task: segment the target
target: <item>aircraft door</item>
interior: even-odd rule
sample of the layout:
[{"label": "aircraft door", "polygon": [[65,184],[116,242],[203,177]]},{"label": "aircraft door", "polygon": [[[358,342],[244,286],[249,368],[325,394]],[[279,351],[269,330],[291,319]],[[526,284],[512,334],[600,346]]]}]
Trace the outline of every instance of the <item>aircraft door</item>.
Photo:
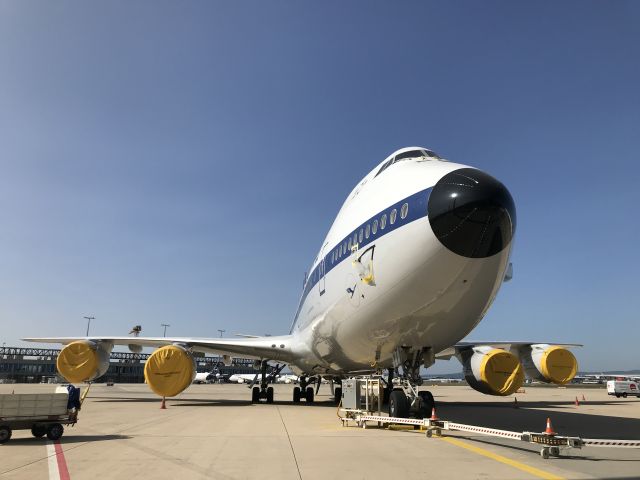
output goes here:
[{"label": "aircraft door", "polygon": [[319,295],[322,296],[325,292],[325,262],[324,255],[326,243],[321,250],[320,254],[319,271],[319,279],[318,283],[319,289]]}]

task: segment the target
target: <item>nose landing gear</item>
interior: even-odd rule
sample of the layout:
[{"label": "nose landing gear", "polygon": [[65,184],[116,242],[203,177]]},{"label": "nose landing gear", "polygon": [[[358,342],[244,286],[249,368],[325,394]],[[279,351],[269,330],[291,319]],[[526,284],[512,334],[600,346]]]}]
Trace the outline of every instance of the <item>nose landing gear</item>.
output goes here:
[{"label": "nose landing gear", "polygon": [[411,416],[418,418],[428,417],[435,406],[435,400],[430,391],[418,391],[419,386],[423,383],[420,373],[420,368],[423,364],[427,368],[435,362],[435,357],[431,348],[424,348],[398,347],[393,354],[394,369],[389,369],[388,391],[389,395],[389,416],[404,418]]}]

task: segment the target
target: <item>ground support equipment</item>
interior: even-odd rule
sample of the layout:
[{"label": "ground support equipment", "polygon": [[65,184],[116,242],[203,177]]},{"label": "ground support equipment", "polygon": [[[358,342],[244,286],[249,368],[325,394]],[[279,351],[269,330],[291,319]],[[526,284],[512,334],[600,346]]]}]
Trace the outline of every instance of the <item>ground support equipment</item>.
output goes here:
[{"label": "ground support equipment", "polygon": [[342,421],[354,420],[359,416],[376,414],[382,416],[382,407],[384,392],[383,380],[381,376],[368,376],[354,377],[342,380],[341,401],[341,408],[338,410],[343,413],[344,417],[341,416]]},{"label": "ground support equipment", "polygon": [[351,419],[357,426],[366,429],[368,422],[375,422],[379,426],[386,428],[390,425],[412,425],[425,431],[427,437],[441,436],[443,431],[456,431],[474,433],[541,445],[540,455],[545,459],[551,456],[560,457],[562,452],[571,449],[579,449],[586,447],[633,448],[640,448],[640,440],[593,439],[567,436],[542,432],[516,432],[451,422],[444,420],[430,418],[420,419],[390,417],[378,415],[356,415],[352,417],[341,417],[342,426],[348,426]]},{"label": "ground support equipment", "polygon": [[68,394],[57,393],[53,394],[4,394],[1,403],[3,408],[0,408],[0,444],[8,442],[14,430],[31,430],[33,437],[40,438],[46,435],[49,440],[58,440],[64,434],[64,426],[73,426],[77,423],[79,410],[89,391],[90,384],[79,398],[79,404],[70,409],[68,407]]}]

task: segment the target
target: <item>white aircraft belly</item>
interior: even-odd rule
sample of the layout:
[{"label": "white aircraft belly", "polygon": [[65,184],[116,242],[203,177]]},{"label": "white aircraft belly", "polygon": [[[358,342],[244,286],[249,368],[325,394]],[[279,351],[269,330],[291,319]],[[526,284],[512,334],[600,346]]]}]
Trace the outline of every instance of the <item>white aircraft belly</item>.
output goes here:
[{"label": "white aircraft belly", "polygon": [[[327,274],[324,294],[320,296],[318,288],[309,294],[301,311],[301,329],[311,349],[301,369],[321,371],[351,371],[391,365],[391,353],[398,345],[431,346],[436,351],[454,344],[468,334],[481,319],[494,298],[508,263],[509,249],[487,259],[472,259],[459,256],[447,250],[435,239],[426,216],[376,240],[373,264],[375,285],[371,286],[361,281],[351,261],[355,256],[345,259]],[[353,296],[346,290],[355,286]]]}]

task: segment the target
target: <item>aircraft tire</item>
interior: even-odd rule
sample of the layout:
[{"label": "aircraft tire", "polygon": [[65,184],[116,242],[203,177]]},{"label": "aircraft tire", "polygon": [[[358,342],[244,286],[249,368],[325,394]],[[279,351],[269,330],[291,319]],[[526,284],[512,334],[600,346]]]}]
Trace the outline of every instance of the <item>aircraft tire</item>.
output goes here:
[{"label": "aircraft tire", "polygon": [[426,418],[430,417],[432,410],[435,406],[435,401],[433,395],[428,391],[422,391],[418,393],[421,399],[421,403],[420,408],[417,414],[417,418]]},{"label": "aircraft tire", "polygon": [[389,416],[393,417],[402,418],[408,418],[409,411],[409,407],[406,395],[402,390],[395,390],[391,392],[389,400]]},{"label": "aircraft tire", "polygon": [[627,393],[625,392],[623,392],[622,395],[623,398],[627,398]]},{"label": "aircraft tire", "polygon": [[300,387],[296,386],[293,390],[293,402],[295,403],[299,403],[301,398],[301,391]]},{"label": "aircraft tire", "polygon": [[271,386],[267,388],[266,397],[266,401],[268,404],[272,404],[274,399],[274,390]]},{"label": "aircraft tire", "polygon": [[313,387],[307,387],[306,392],[305,390],[306,398],[306,402],[309,403],[313,403],[314,401],[314,391]]},{"label": "aircraft tire", "polygon": [[260,388],[256,386],[255,385],[252,389],[252,394],[251,403],[258,403],[260,398]]},{"label": "aircraft tire", "polygon": [[339,405],[341,401],[342,397],[342,388],[340,387],[336,387],[334,390],[334,401],[335,405]]}]

